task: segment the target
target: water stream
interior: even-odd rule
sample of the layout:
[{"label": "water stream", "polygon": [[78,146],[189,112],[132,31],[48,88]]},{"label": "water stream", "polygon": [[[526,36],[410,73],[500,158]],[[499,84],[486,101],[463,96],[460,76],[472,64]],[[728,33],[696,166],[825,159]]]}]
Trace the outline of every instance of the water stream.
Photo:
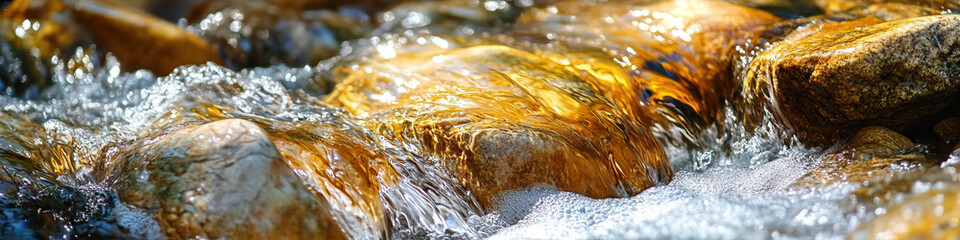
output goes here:
[{"label": "water stream", "polygon": [[[313,66],[291,67],[282,64],[237,70],[213,64],[180,67],[162,78],[146,70],[124,72],[114,56],[84,60],[81,48],[74,59],[49,58],[51,84],[41,91],[0,95],[0,170],[0,236],[9,238],[102,236],[160,239],[165,233],[150,212],[127,203],[122,188],[135,181],[145,183],[156,177],[144,169],[149,161],[131,152],[177,130],[225,119],[243,119],[256,124],[268,134],[284,160],[308,189],[329,204],[333,218],[349,237],[357,239],[408,238],[573,239],[842,239],[896,204],[930,190],[955,188],[936,184],[952,180],[916,179],[918,173],[950,179],[952,162],[930,168],[907,164],[889,166],[913,187],[903,193],[864,197],[863,189],[877,184],[838,182],[821,186],[800,186],[797,181],[822,165],[821,160],[838,147],[807,147],[798,141],[789,128],[772,116],[776,105],[746,106],[733,84],[709,85],[720,81],[738,82],[752,55],[766,47],[747,44],[723,45],[718,52],[738,52],[738,57],[702,57],[701,33],[719,24],[691,21],[692,16],[657,8],[594,9],[572,17],[565,6],[535,8],[528,19],[518,13],[534,4],[530,1],[503,2],[487,1],[481,4],[493,18],[472,17],[466,24],[401,9],[381,16],[387,20],[369,36],[343,42],[333,56]],[[487,158],[450,152],[474,147],[488,141],[508,141],[531,151],[499,146],[485,148],[505,158],[544,154],[574,166],[597,166],[593,173],[585,169],[582,176],[604,175],[601,183],[546,179],[551,184],[525,184],[518,190],[496,178],[511,179],[518,172],[465,170]],[[203,35],[262,44],[242,33],[243,27],[210,20],[185,28]],[[311,54],[262,59],[272,64],[289,59],[304,62]],[[637,19],[631,29],[650,34],[636,37],[616,23]],[[523,163],[498,163],[483,167],[523,170]],[[519,17],[515,26],[484,23]],[[227,20],[243,20],[245,15],[226,9]],[[325,47],[342,39],[319,35]],[[435,133],[452,127],[466,133]],[[231,67],[246,64],[240,60],[225,64]],[[237,37],[221,32],[232,28]],[[644,172],[637,177],[622,171]],[[606,16],[589,15],[610,10]],[[897,179],[896,174],[876,179]],[[532,172],[551,167],[534,166]],[[590,197],[570,191],[590,192]]]}]

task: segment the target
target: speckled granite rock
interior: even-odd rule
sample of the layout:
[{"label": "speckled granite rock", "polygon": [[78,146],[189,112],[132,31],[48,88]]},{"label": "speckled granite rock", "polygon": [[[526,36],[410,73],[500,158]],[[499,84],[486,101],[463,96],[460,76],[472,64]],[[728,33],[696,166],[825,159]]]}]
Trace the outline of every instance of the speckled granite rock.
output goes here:
[{"label": "speckled granite rock", "polygon": [[180,129],[168,135],[146,139],[133,147],[132,156],[144,159],[151,159],[143,173],[121,191],[122,200],[135,206],[155,212],[154,217],[164,229],[165,235],[172,238],[188,238],[192,237],[246,239],[278,238],[287,239],[344,239],[344,234],[332,218],[328,204],[321,198],[310,192],[283,161],[275,146],[261,128],[249,121],[230,119]]},{"label": "speckled granite rock", "polygon": [[957,31],[960,26],[960,15],[940,15],[885,22],[871,18],[848,22],[837,22],[814,25],[795,31],[782,42],[757,56],[751,63],[743,84],[747,96],[771,96],[783,118],[793,126],[802,141],[815,144],[829,144],[848,137],[854,130],[871,125],[884,126],[899,131],[934,123],[925,122],[948,108],[960,91],[960,80],[960,39]]}]

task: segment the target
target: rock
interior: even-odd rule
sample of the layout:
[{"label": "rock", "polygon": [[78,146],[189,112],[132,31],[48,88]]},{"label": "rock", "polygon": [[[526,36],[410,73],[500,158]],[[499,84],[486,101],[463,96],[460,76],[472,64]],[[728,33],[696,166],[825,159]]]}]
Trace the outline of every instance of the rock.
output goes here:
[{"label": "rock", "polygon": [[738,4],[767,11],[781,17],[788,18],[794,18],[806,16],[812,16],[819,15],[823,13],[819,6],[817,6],[813,1],[799,0],[801,1],[793,0],[724,0],[724,1]]},{"label": "rock", "polygon": [[514,22],[519,15],[533,5],[544,2],[539,0],[525,1],[505,1],[494,8],[487,8],[484,1],[439,0],[441,1],[400,1],[386,12],[380,13],[380,16],[390,16],[380,18],[380,24],[377,28],[377,32],[401,32],[407,30],[428,30],[432,33],[446,35],[471,35],[484,32],[492,28]]},{"label": "rock", "polygon": [[126,71],[131,71],[139,69],[148,69],[161,76],[169,74],[173,69],[182,65],[201,64],[208,62],[223,63],[217,53],[217,49],[202,39],[173,24],[140,11],[91,1],[80,1],[75,4],[73,11],[76,15],[92,32],[96,38],[97,45],[105,50],[114,54],[120,62],[122,67]]},{"label": "rock", "polygon": [[731,64],[736,46],[744,44],[750,32],[759,27],[778,22],[783,19],[763,11],[721,1],[670,0],[664,1],[607,2],[583,1],[562,1],[553,7],[533,9],[524,13],[518,20],[512,35],[520,36],[531,35],[520,40],[547,42],[542,48],[533,50],[536,54],[589,74],[586,78],[593,78],[603,94],[633,115],[650,118],[666,126],[688,121],[691,125],[713,122],[717,118],[723,102],[731,97],[734,89]]},{"label": "rock", "polygon": [[[41,55],[36,57],[44,61],[55,55],[64,61],[70,57],[76,47],[90,47],[95,44],[98,49],[112,53],[119,61],[124,71],[147,69],[158,75],[165,75],[181,65],[198,64],[209,62],[221,63],[216,48],[200,38],[173,24],[121,3],[113,3],[105,1],[17,0],[3,12],[4,17],[16,23],[25,21],[42,23],[43,29],[37,32],[34,45],[40,48]],[[96,55],[86,59],[82,65],[94,65]],[[76,69],[68,69],[71,73]]]},{"label": "rock", "polygon": [[897,131],[905,131],[931,124],[924,120],[934,118],[954,103],[958,92],[960,50],[956,51],[960,46],[956,32],[960,19],[956,14],[913,18],[879,23],[880,20],[870,18],[847,22],[834,22],[811,26],[794,32],[783,41],[760,54],[751,63],[743,84],[744,94],[758,104],[773,100],[780,118],[792,125],[801,141],[812,144],[830,144],[849,136],[853,130],[872,125],[885,126]]},{"label": "rock", "polygon": [[957,216],[960,216],[960,188],[957,181],[960,177],[955,167],[945,167],[914,171],[906,174],[894,175],[881,175],[856,190],[844,201],[849,209],[857,208],[872,212],[879,208],[883,208],[883,213],[862,224],[847,237],[851,239],[955,239],[960,237],[960,228],[958,228]]},{"label": "rock", "polygon": [[949,118],[939,122],[939,123],[934,126],[934,132],[939,136],[941,140],[948,142],[954,142],[960,139],[960,118],[953,117],[955,118]]},{"label": "rock", "polygon": [[819,165],[802,177],[796,180],[793,186],[807,187],[828,185],[840,182],[862,182],[872,180],[879,176],[885,176],[906,171],[919,167],[927,167],[934,166],[940,159],[922,153],[900,152],[914,146],[914,143],[904,136],[884,127],[872,126],[861,129],[846,145],[823,156],[820,160]]},{"label": "rock", "polygon": [[952,188],[943,190],[935,190],[912,196],[905,201],[888,208],[885,214],[878,216],[863,224],[849,235],[849,239],[960,239],[960,223],[957,218],[960,214],[960,189]]},{"label": "rock", "polygon": [[[56,55],[67,62],[75,52],[73,48],[79,45],[92,43],[92,37],[83,31],[80,24],[70,21],[57,21],[56,13],[64,11],[65,6],[60,1],[44,1],[29,7],[26,1],[15,1],[4,11],[0,20],[0,95],[13,96],[31,99],[38,97],[41,90],[53,84],[52,78],[53,68],[50,58]],[[77,64],[66,71],[73,72],[77,70],[89,70],[84,68],[87,64]],[[81,55],[72,57],[91,57],[80,51]]]},{"label": "rock", "polygon": [[254,239],[271,238],[296,239],[344,239],[345,235],[333,219],[327,202],[304,187],[300,180],[284,162],[273,143],[259,126],[244,120],[228,119],[195,126],[188,126],[167,135],[144,139],[122,157],[126,161],[148,161],[142,175],[130,177],[129,184],[121,189],[121,199],[134,206],[155,212],[154,217],[164,229],[164,233],[171,238],[203,237],[208,238]]},{"label": "rock", "polygon": [[340,83],[324,101],[360,116],[369,116],[371,128],[415,146],[423,146],[423,152],[415,153],[426,159],[435,159],[458,179],[485,208],[491,206],[493,197],[504,191],[544,185],[597,198],[632,195],[658,183],[668,182],[672,175],[662,149],[642,123],[635,122],[598,95],[586,82],[556,63],[529,53],[503,46],[477,46],[457,49],[434,49],[357,63],[359,68],[338,67]]},{"label": "rock", "polygon": [[854,136],[848,143],[848,148],[854,150],[859,154],[879,157],[892,155],[898,151],[913,147],[914,143],[906,137],[885,127],[872,126],[861,129]]},{"label": "rock", "polygon": [[[403,221],[410,221],[422,217],[414,214],[404,214],[405,219],[390,218],[392,211],[400,211],[408,199],[400,199],[385,195],[383,190],[397,187],[399,182],[412,180],[408,172],[395,169],[394,165],[406,160],[398,157],[406,157],[408,153],[383,148],[377,144],[384,144],[374,135],[343,119],[345,116],[334,113],[328,118],[299,122],[264,122],[265,128],[285,161],[304,181],[311,190],[323,195],[328,201],[332,209],[338,209],[333,214],[339,221],[344,232],[351,238],[387,238],[390,225]],[[415,163],[411,164],[422,168],[428,163]]]},{"label": "rock", "polygon": [[872,16],[887,20],[891,20],[929,15],[935,15],[945,11],[951,10],[955,12],[960,10],[960,3],[950,0],[846,0],[813,0],[814,4],[818,5],[823,11],[829,14],[851,14],[855,16],[863,17]]},{"label": "rock", "polygon": [[308,4],[315,1],[304,2],[298,1],[206,1],[206,4],[197,5],[187,19],[189,31],[216,46],[225,65],[233,69],[274,66],[280,64],[296,67],[308,65],[315,65],[320,61],[338,54],[342,42],[364,37],[373,27],[368,16],[321,9],[305,9],[295,4]]},{"label": "rock", "polygon": [[894,20],[940,14],[943,10],[923,6],[904,3],[892,3],[877,3],[866,5],[865,7],[849,9],[843,12],[854,16],[865,17],[874,17],[890,21],[890,20]]}]

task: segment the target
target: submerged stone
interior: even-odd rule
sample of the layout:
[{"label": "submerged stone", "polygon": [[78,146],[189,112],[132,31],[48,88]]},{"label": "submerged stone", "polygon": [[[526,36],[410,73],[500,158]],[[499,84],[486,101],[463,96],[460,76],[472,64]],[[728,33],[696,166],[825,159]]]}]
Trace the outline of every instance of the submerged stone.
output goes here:
[{"label": "submerged stone", "polygon": [[[197,5],[186,19],[189,31],[216,46],[225,66],[235,69],[271,66],[281,64],[292,66],[316,65],[319,61],[334,56],[339,53],[342,42],[359,38],[366,35],[373,28],[369,16],[362,12],[340,12],[331,7],[344,3],[324,1],[207,1]],[[319,7],[330,4],[331,9],[308,7]]]},{"label": "submerged stone", "polygon": [[821,157],[819,164],[816,168],[797,180],[793,185],[803,187],[825,186],[842,182],[862,182],[872,180],[879,176],[886,176],[904,172],[920,167],[931,167],[941,160],[934,156],[920,152],[906,152],[915,145],[911,140],[900,134],[884,127],[871,126],[862,129],[855,134],[853,138],[840,148]]},{"label": "submerged stone", "polygon": [[960,15],[941,15],[906,19],[881,23],[876,19],[864,19],[847,22],[831,22],[810,26],[794,32],[783,41],[760,54],[751,63],[743,84],[745,95],[754,98],[769,98],[786,121],[796,130],[799,138],[806,143],[829,144],[850,136],[853,130],[872,125],[886,126],[899,132],[934,124],[927,121],[957,102],[952,101],[960,90],[957,86],[960,75],[960,50],[960,42],[956,30],[960,24]]},{"label": "submerged stone", "polygon": [[155,212],[154,217],[164,229],[164,234],[171,238],[206,237],[213,238],[260,239],[269,237],[293,239],[341,239],[346,237],[332,217],[327,203],[304,187],[300,180],[283,161],[275,146],[261,128],[251,122],[242,120],[221,120],[197,126],[188,126],[169,134],[145,139],[125,154],[127,158],[149,160],[142,174],[131,177],[127,186],[121,190],[121,198],[132,205]]},{"label": "submerged stone", "polygon": [[939,190],[933,190],[912,196],[903,202],[895,205],[885,210],[885,214],[878,216],[861,226],[854,232],[849,235],[851,239],[955,239],[960,238],[960,189],[954,188]]},{"label": "submerged stone", "polygon": [[364,71],[341,70],[345,75],[326,101],[360,116],[371,116],[370,129],[384,129],[401,140],[423,145],[425,154],[439,159],[439,163],[452,173],[486,207],[493,197],[502,191],[544,185],[599,198],[633,195],[654,184],[669,181],[672,174],[658,144],[640,122],[633,122],[593,91],[588,82],[567,71],[556,63],[529,53],[502,46],[478,46],[464,49],[439,50],[401,55],[379,61],[360,62]]},{"label": "submerged stone", "polygon": [[[653,120],[665,126],[676,125],[695,133],[701,125],[715,121],[724,102],[732,96],[734,84],[732,69],[733,53],[738,45],[745,43],[749,36],[743,33],[783,19],[756,9],[720,1],[673,0],[669,1],[604,2],[582,1],[563,1],[552,7],[533,9],[524,13],[518,20],[512,34],[520,40],[547,43],[539,48],[534,48],[533,52],[586,74],[585,78],[593,78],[601,93],[627,112],[644,121]],[[521,48],[529,43],[512,43]]]},{"label": "submerged stone", "polygon": [[862,224],[847,237],[851,239],[953,239],[960,237],[960,191],[958,183],[959,176],[954,165],[941,168],[936,167],[888,177],[870,181],[851,195],[849,203],[864,205],[860,208],[876,211],[877,215],[867,222]]}]

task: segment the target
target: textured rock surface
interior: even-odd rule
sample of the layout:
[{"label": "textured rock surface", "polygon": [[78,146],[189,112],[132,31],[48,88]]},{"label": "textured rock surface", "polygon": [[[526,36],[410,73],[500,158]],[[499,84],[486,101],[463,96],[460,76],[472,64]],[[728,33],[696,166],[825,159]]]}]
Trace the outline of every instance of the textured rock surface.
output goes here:
[{"label": "textured rock surface", "polygon": [[828,144],[849,136],[853,130],[872,125],[884,126],[900,131],[931,124],[924,120],[932,118],[955,102],[960,82],[960,40],[956,31],[960,25],[960,15],[941,15],[906,19],[875,24],[878,20],[864,19],[850,22],[828,23],[810,26],[794,32],[782,42],[761,54],[752,61],[743,86],[749,96],[766,96],[762,92],[773,90],[770,94],[784,117],[795,128],[800,139],[807,143]]},{"label": "textured rock surface", "polygon": [[760,10],[720,1],[671,0],[667,1],[604,2],[584,1],[563,1],[554,8],[532,9],[520,17],[514,30],[517,36],[531,35],[528,40],[550,43],[532,52],[536,54],[590,74],[603,93],[629,113],[651,111],[637,116],[653,119],[667,126],[679,119],[683,122],[710,122],[715,120],[723,102],[731,96],[733,90],[732,69],[733,53],[736,46],[745,42],[749,32],[761,26],[778,22],[781,18]]},{"label": "textured rock surface", "polygon": [[880,156],[888,156],[893,154],[900,150],[906,149],[911,147],[915,144],[911,140],[904,136],[887,128],[874,126],[870,126],[862,129],[854,135],[852,139],[847,144],[847,148],[855,150],[859,155]]},{"label": "textured rock surface", "polygon": [[923,153],[910,153],[902,151],[914,147],[914,143],[904,136],[884,127],[871,126],[862,129],[855,134],[853,138],[842,147],[822,157],[817,168],[809,172],[795,182],[793,186],[822,186],[842,182],[861,182],[871,180],[879,176],[885,176],[909,170],[918,166],[930,167],[940,160]]},{"label": "textured rock surface", "polygon": [[370,129],[387,129],[400,139],[425,146],[425,153],[440,159],[440,163],[458,178],[484,206],[488,206],[493,197],[503,191],[541,185],[547,185],[593,197],[617,197],[624,193],[635,194],[659,182],[668,182],[672,174],[662,151],[647,129],[632,121],[596,94],[586,82],[556,63],[529,53],[502,46],[478,46],[464,49],[428,51],[424,53],[401,55],[376,62],[363,62],[358,71],[342,70],[349,73],[325,101],[362,116],[373,115]]},{"label": "textured rock surface", "polygon": [[132,205],[155,212],[154,217],[164,229],[164,233],[170,238],[187,238],[196,236],[214,238],[252,239],[273,238],[306,239],[340,239],[345,237],[330,215],[327,203],[305,188],[298,178],[283,161],[279,153],[263,130],[251,122],[240,120],[223,120],[196,126],[186,127],[164,136],[147,139],[135,146],[130,154],[139,159],[151,159],[143,173],[131,180],[130,184],[121,191],[121,198]]},{"label": "textured rock surface", "polygon": [[948,143],[951,143],[960,140],[960,118],[953,117],[955,118],[949,118],[939,122],[934,127],[934,131],[940,138],[942,140]]}]

